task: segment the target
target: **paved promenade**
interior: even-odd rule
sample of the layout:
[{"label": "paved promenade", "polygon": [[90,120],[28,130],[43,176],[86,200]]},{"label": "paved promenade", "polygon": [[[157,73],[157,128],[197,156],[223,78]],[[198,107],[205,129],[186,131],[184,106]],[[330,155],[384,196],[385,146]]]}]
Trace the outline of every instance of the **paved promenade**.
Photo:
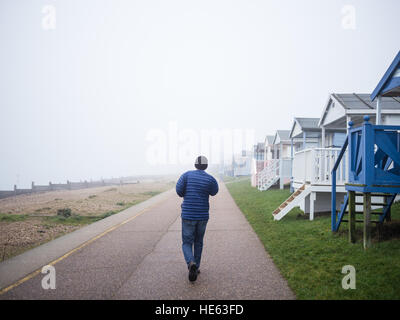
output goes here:
[{"label": "paved promenade", "polygon": [[[223,183],[220,183],[220,191],[217,196],[211,199],[210,218],[205,236],[201,272],[196,282],[192,283],[188,280],[186,265],[181,250],[181,240],[180,199],[171,191],[138,208],[132,207],[117,215],[112,222],[116,225],[110,231],[110,222],[103,222],[102,229],[106,225],[109,229],[99,230],[97,238],[89,241],[78,249],[78,244],[71,252],[62,237],[54,246],[59,251],[62,246],[67,249],[54,265],[56,272],[56,290],[43,290],[41,284],[43,274],[39,273],[28,277],[20,284],[0,295],[0,299],[295,299],[294,295],[266,252],[262,244],[235,203]],[[0,278],[7,279],[7,273],[11,264],[5,265],[0,264]],[[42,265],[54,260],[43,263],[46,248],[38,248],[34,252],[42,257]],[[21,256],[11,262],[24,261],[25,271],[29,266],[29,261]],[[67,241],[79,237],[84,240],[78,230],[75,237],[73,232],[67,236]],[[32,257],[32,253],[26,252],[25,257]],[[95,232],[96,226],[91,226],[91,232]],[[32,266],[32,273],[38,266]]]}]

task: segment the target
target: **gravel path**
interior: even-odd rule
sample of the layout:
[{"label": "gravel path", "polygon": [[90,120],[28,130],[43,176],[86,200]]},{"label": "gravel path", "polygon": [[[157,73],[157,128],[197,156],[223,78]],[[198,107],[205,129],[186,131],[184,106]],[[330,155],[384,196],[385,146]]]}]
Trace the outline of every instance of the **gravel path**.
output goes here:
[{"label": "gravel path", "polygon": [[235,203],[224,185],[220,182],[220,193],[211,200],[210,219],[205,236],[201,272],[195,284],[187,280],[187,270],[181,250],[181,241],[180,198],[173,196],[158,204],[142,215],[100,238],[56,264],[56,290],[42,290],[41,285],[42,275],[40,274],[2,295],[0,299],[240,299],[295,299],[294,295],[266,252],[262,244]]}]

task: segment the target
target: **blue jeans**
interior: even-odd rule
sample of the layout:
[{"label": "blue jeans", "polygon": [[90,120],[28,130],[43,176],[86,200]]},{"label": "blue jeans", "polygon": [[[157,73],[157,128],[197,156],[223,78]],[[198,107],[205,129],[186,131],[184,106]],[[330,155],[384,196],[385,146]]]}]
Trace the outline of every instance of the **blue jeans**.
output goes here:
[{"label": "blue jeans", "polygon": [[188,266],[191,261],[195,262],[198,269],[200,265],[202,251],[203,247],[203,238],[205,233],[206,227],[208,220],[188,220],[182,219],[182,248],[185,260]]}]

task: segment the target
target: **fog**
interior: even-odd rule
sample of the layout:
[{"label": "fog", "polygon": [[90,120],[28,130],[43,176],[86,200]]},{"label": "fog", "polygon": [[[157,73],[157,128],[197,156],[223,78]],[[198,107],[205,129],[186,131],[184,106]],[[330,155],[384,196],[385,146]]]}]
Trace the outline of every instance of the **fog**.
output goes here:
[{"label": "fog", "polygon": [[11,189],[15,183],[22,187],[35,183],[60,182],[144,174],[177,173],[191,166],[168,156],[165,163],[152,163],[148,158],[151,132],[164,132],[170,149],[169,129],[172,124],[184,136],[181,130],[200,136],[201,130],[253,130],[255,141],[263,141],[266,134],[272,134],[278,129],[289,129],[294,116],[319,117],[330,92],[354,92],[371,93],[399,49],[399,0],[319,1],[300,0],[285,1],[219,0],[215,1],[167,0],[126,1],[72,0],[0,0],[0,189]]}]

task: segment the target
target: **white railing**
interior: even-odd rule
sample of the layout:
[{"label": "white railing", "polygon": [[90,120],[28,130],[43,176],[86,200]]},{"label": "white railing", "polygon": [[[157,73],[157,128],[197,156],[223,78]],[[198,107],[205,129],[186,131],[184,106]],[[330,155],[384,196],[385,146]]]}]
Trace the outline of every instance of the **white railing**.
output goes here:
[{"label": "white railing", "polygon": [[274,159],[272,160],[268,160],[267,166],[261,171],[257,174],[257,188],[260,189],[264,187],[265,186],[277,176],[279,175],[279,166],[280,160],[278,159]]},{"label": "white railing", "polygon": [[284,183],[285,183],[290,181],[292,165],[292,159],[290,158],[284,158],[282,159],[281,160],[281,164],[280,172],[279,174],[281,179],[284,179]]},{"label": "white railing", "polygon": [[265,167],[267,163],[267,161],[265,160],[257,160],[253,158],[252,161],[251,175],[252,174],[251,180],[251,184],[253,187],[257,187],[257,181],[259,174]]},{"label": "white railing", "polygon": [[[312,148],[310,149],[306,149],[295,153],[293,161],[293,169],[292,174],[294,182],[327,185],[331,185],[331,172],[333,167],[340,152],[340,148]],[[336,178],[337,185],[344,185],[347,179],[347,150],[344,157],[344,158],[339,167],[337,173],[337,180]]]}]

